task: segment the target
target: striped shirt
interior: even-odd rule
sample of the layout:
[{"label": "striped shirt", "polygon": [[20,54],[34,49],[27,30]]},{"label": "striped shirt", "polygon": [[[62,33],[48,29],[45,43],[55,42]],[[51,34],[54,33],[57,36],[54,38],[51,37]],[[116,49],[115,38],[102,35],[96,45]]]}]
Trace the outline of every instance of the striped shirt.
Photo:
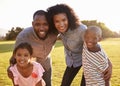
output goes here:
[{"label": "striped shirt", "polygon": [[86,86],[105,86],[105,82],[103,78],[103,72],[107,69],[108,65],[108,61],[107,56],[103,50],[102,49],[100,45],[99,45],[101,49],[100,51],[96,52],[92,52],[88,51],[87,47],[86,46],[84,42],[83,48],[82,61],[82,62],[84,73],[86,82]]}]

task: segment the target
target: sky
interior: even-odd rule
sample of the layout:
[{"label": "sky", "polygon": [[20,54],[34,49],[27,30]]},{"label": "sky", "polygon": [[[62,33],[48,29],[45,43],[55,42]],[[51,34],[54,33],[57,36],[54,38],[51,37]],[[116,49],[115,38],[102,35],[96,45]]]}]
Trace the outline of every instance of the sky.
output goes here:
[{"label": "sky", "polygon": [[0,0],[0,35],[6,35],[4,34],[8,32],[9,29],[10,31],[12,27],[20,27],[24,28],[28,27],[32,25],[32,18],[35,11],[42,9],[42,10],[46,10],[47,8],[57,4],[64,3],[70,6],[74,10],[76,14],[82,22],[82,20],[97,20],[99,22],[103,22],[110,30],[118,32],[119,30],[120,32],[120,5],[119,0]]}]

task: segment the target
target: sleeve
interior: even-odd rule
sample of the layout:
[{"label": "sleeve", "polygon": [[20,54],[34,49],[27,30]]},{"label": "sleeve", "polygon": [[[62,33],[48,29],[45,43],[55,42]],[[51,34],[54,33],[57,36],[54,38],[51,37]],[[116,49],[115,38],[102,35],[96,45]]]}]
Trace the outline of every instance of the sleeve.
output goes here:
[{"label": "sleeve", "polygon": [[38,72],[40,77],[42,77],[44,72],[45,72],[45,71],[40,63],[38,63]]},{"label": "sleeve", "polygon": [[18,76],[17,72],[15,68],[15,64],[14,66],[11,66],[10,69],[12,71],[14,78],[14,84],[17,85],[18,85]]},{"label": "sleeve", "polygon": [[[108,65],[108,60],[105,54],[102,50],[98,52],[94,53],[89,52],[86,48],[85,50],[86,58],[90,63],[100,71],[102,72],[106,71],[104,70],[107,69]],[[83,47],[85,48],[85,46]]]},{"label": "sleeve", "polygon": [[43,74],[45,71],[40,63],[34,62],[35,70],[33,71],[37,73],[37,82],[39,82],[42,78]]},{"label": "sleeve", "polygon": [[83,24],[80,25],[81,31],[80,36],[83,41],[84,39],[84,35],[87,28],[87,26]]}]

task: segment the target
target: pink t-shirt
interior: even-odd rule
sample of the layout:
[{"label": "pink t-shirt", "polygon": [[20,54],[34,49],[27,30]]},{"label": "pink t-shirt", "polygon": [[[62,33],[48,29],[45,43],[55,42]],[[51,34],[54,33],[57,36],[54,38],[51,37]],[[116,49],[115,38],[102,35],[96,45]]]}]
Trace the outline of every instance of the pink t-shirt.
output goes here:
[{"label": "pink t-shirt", "polygon": [[14,66],[10,67],[10,69],[12,72],[14,77],[14,81],[15,85],[24,86],[35,86],[42,78],[44,70],[42,66],[40,66],[42,65],[36,62],[32,62],[33,66],[33,70],[31,75],[30,76],[26,78],[21,75],[17,69],[16,63]]}]

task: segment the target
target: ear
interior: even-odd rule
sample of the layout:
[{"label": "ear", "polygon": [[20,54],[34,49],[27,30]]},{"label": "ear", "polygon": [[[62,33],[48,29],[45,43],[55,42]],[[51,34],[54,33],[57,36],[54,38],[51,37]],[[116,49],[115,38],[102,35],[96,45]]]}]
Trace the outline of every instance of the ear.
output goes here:
[{"label": "ear", "polygon": [[100,36],[98,42],[100,42],[102,40],[102,36],[101,38]]},{"label": "ear", "polygon": [[16,54],[14,53],[13,52],[12,57],[16,59]]},{"label": "ear", "polygon": [[33,27],[34,23],[32,20],[32,25]]}]

